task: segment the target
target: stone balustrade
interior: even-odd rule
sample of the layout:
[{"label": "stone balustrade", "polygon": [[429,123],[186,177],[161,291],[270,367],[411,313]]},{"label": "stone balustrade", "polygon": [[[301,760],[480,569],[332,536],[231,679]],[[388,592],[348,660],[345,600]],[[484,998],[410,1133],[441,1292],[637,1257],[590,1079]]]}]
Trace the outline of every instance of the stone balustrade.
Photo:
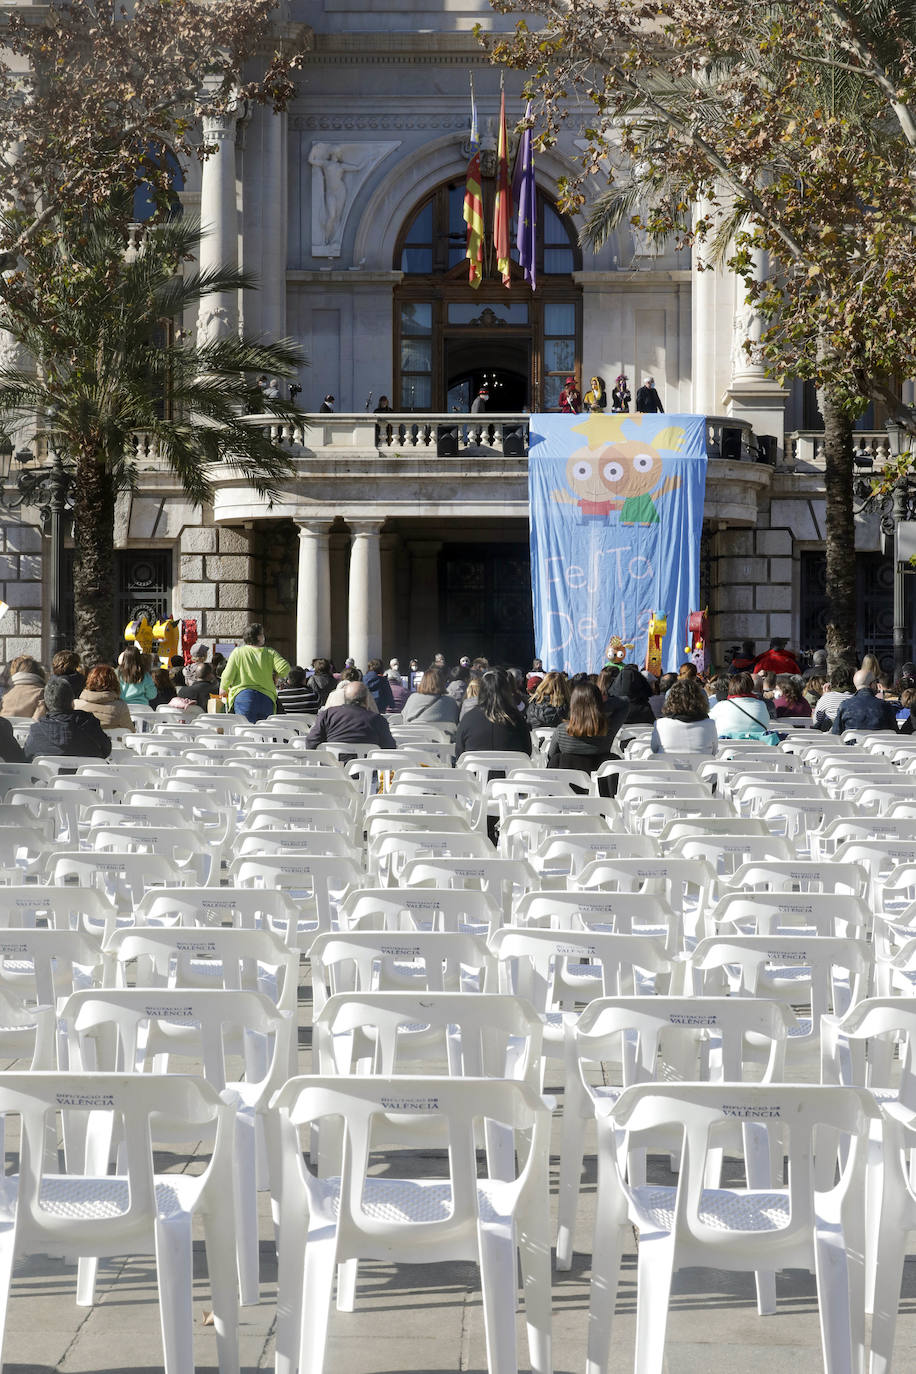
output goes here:
[{"label": "stone balustrade", "polygon": [[[787,434],[785,444],[786,464],[798,471],[823,471],[825,465],[824,444],[824,435],[822,431],[800,430]],[[853,436],[854,462],[859,469],[870,469],[880,466],[893,455],[887,430],[874,431],[856,431]]]}]

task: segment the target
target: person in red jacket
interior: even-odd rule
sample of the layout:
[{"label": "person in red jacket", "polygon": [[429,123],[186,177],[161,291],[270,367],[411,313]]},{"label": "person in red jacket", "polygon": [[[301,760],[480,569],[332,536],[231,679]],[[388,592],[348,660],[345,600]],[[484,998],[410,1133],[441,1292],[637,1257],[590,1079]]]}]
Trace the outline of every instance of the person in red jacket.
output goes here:
[{"label": "person in red jacket", "polygon": [[773,672],[779,675],[799,675],[801,670],[794,656],[786,650],[787,639],[782,638],[772,638],[770,644],[770,648],[756,659],[753,670],[755,674],[761,672]]}]

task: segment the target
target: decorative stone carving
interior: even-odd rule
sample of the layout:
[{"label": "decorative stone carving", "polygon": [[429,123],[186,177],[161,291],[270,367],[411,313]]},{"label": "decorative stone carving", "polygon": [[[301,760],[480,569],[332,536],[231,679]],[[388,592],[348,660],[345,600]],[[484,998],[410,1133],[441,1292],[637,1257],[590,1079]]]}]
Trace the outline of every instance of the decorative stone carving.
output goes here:
[{"label": "decorative stone carving", "polygon": [[201,306],[198,316],[197,325],[197,340],[199,345],[215,344],[229,337],[232,333],[232,324],[228,310],[221,306],[209,304],[205,301]]},{"label": "decorative stone carving", "polygon": [[308,155],[312,170],[312,256],[334,258],[341,256],[341,241],[348,213],[359,190],[375,167],[400,145],[400,141],[338,143],[314,142]]},{"label": "decorative stone carving", "polygon": [[290,115],[289,126],[294,131],[327,130],[426,130],[431,129],[462,130],[467,128],[468,119],[466,114],[441,116],[421,114],[415,115],[387,115],[383,113],[368,115],[342,114],[338,115]]},{"label": "decorative stone carving", "polygon": [[23,352],[20,344],[13,334],[6,330],[0,328],[0,368],[3,372],[20,371],[23,366]]}]

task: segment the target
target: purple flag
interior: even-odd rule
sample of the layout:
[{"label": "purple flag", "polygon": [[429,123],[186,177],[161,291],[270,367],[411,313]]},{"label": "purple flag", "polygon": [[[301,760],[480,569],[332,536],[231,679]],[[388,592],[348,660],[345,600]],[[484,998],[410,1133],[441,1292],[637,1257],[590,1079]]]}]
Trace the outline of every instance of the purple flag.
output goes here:
[{"label": "purple flag", "polygon": [[[517,210],[517,227],[516,242],[519,264],[533,291],[536,286],[536,240],[537,198],[533,159],[532,133],[530,127],[524,130],[517,154],[513,177],[513,200]],[[526,111],[526,120],[530,118],[531,108],[529,101]]]}]

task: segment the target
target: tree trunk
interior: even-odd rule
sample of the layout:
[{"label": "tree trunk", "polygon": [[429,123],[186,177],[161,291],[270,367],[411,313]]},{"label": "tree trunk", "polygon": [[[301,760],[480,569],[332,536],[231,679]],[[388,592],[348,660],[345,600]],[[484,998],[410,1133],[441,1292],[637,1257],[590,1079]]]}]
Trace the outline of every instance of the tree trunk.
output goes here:
[{"label": "tree trunk", "polygon": [[818,399],[825,426],[826,552],[826,646],[829,662],[842,661],[855,668],[857,661],[856,647],[857,631],[855,536],[853,506],[853,462],[852,421],[827,388],[819,392]]},{"label": "tree trunk", "polygon": [[114,546],[115,486],[102,455],[90,452],[79,455],[74,486],[74,538],[76,555],[74,573],[75,647],[87,669],[99,663],[115,664],[118,640],[115,621]]}]

